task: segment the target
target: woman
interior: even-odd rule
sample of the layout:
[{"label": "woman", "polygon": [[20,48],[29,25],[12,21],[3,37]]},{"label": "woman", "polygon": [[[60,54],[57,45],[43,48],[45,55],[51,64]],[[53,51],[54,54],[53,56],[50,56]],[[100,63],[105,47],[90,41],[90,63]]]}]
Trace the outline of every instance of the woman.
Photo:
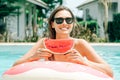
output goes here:
[{"label": "woman", "polygon": [[81,39],[77,39],[70,37],[70,33],[75,24],[75,18],[72,12],[68,8],[63,6],[60,6],[54,10],[50,16],[49,21],[48,19],[49,27],[50,35],[50,39],[73,39],[74,41],[74,48],[68,51],[69,54],[63,55],[65,54],[58,55],[56,54],[52,55],[50,50],[46,49],[43,43],[43,41],[45,38],[39,40],[33,48],[26,54],[14,64],[14,66],[22,63],[38,60],[44,60],[42,59],[48,60],[59,61],[63,61],[76,63],[86,65],[93,68],[103,72],[107,74],[112,77],[113,75],[112,71],[109,65],[98,55],[95,51],[85,40]]}]

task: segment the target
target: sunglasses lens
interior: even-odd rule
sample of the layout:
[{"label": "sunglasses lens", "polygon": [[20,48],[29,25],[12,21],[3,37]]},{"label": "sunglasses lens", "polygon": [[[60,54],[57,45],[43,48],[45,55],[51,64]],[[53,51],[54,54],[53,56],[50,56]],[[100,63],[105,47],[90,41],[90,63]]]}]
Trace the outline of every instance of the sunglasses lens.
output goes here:
[{"label": "sunglasses lens", "polygon": [[62,24],[64,20],[65,20],[67,24],[71,24],[73,22],[73,18],[54,18],[55,22],[58,24]]},{"label": "sunglasses lens", "polygon": [[65,19],[67,23],[67,24],[71,24],[73,22],[73,18],[67,18]]},{"label": "sunglasses lens", "polygon": [[59,24],[63,23],[63,20],[65,19],[61,18],[55,18],[56,23]]}]

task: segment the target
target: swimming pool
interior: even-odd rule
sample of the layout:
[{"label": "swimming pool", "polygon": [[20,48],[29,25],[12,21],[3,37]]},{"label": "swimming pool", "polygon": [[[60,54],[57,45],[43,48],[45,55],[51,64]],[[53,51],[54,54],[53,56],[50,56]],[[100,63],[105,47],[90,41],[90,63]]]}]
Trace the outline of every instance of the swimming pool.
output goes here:
[{"label": "swimming pool", "polygon": [[[34,43],[32,44],[33,43],[28,44],[30,43],[24,44],[19,44],[15,43],[17,44],[0,44],[0,78],[3,73],[4,72],[13,65],[14,62],[18,59],[32,47]],[[95,44],[93,45],[92,43],[92,45],[97,52],[99,54],[110,64],[114,72],[115,80],[119,80],[120,72],[120,64],[119,66],[120,62],[120,44]]]}]

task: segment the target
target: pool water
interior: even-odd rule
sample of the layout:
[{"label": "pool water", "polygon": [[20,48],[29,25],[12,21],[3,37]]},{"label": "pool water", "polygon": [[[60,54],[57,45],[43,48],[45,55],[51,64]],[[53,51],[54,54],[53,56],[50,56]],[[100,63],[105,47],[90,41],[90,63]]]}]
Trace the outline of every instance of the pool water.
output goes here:
[{"label": "pool water", "polygon": [[[29,50],[32,46],[33,45],[0,45],[0,78],[4,72],[12,66],[14,62],[18,59]],[[114,74],[115,80],[119,80],[120,72],[120,45],[111,45],[113,46],[109,45],[92,45],[95,50],[96,50],[98,54],[104,58],[110,65],[112,68],[114,72]]]}]

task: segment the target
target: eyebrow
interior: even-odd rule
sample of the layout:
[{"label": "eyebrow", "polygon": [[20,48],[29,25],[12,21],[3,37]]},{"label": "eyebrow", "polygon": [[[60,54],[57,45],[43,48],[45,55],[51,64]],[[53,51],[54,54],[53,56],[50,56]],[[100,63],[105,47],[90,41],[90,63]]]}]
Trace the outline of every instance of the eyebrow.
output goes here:
[{"label": "eyebrow", "polygon": [[[53,17],[56,18],[65,18],[63,17]],[[74,18],[72,17],[64,17],[67,18]]]}]

